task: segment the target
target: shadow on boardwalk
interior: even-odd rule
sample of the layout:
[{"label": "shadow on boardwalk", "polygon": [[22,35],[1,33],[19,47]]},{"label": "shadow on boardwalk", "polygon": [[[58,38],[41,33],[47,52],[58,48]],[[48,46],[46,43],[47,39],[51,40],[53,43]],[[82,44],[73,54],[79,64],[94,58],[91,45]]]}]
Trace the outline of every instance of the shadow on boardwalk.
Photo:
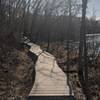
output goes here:
[{"label": "shadow on boardwalk", "polygon": [[72,96],[31,96],[33,97],[30,97],[26,100],[77,100]]}]

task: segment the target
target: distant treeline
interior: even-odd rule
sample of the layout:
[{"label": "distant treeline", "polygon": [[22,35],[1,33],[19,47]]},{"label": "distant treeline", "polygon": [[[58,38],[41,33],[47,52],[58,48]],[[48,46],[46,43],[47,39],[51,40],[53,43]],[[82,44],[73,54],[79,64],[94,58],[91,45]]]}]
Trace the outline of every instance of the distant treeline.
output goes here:
[{"label": "distant treeline", "polygon": [[[0,36],[2,40],[2,36],[4,37],[6,36],[11,38],[11,36],[14,40],[16,39],[19,42],[21,38],[21,33],[23,33],[29,37],[32,41],[37,42],[48,41],[48,40],[52,42],[53,41],[63,41],[67,39],[67,35],[71,40],[77,40],[79,39],[80,27],[81,21],[81,17],[76,17],[79,15],[81,8],[81,4],[78,3],[77,0],[72,0],[71,3],[72,3],[71,8],[71,29],[70,36],[68,36],[68,29],[69,23],[68,25],[69,17],[69,12],[68,14],[69,8],[69,0],[0,0]],[[89,19],[87,17],[87,33],[100,33],[100,24],[94,19],[93,18]],[[15,36],[15,39],[14,38]]]}]

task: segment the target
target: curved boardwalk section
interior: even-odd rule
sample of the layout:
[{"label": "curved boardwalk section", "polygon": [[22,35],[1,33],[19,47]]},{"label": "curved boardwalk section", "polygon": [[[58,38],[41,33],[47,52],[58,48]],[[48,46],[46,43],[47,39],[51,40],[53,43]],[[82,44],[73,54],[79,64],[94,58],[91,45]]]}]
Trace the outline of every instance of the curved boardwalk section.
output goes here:
[{"label": "curved boardwalk section", "polygon": [[37,60],[35,68],[36,68],[36,76],[34,85],[29,95],[30,96],[46,96],[46,95],[50,96],[57,95],[61,96],[65,96],[69,95],[69,88],[67,84],[67,81],[66,76],[62,70],[61,70],[57,64],[56,60],[55,60],[54,56],[44,51],[44,53],[41,49],[40,46],[36,45],[32,43],[27,44],[31,46],[30,51],[34,53],[38,56],[38,60]]}]

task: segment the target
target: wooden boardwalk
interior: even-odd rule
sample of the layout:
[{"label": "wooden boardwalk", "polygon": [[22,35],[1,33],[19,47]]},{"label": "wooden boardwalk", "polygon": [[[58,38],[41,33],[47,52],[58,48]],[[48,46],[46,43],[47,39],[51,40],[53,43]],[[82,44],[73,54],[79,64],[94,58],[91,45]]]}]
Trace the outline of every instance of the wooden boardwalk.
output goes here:
[{"label": "wooden boardwalk", "polygon": [[30,51],[34,53],[38,56],[38,60],[37,60],[35,68],[36,68],[36,76],[34,85],[29,95],[30,96],[55,96],[59,95],[60,96],[68,96],[69,94],[69,86],[67,84],[67,78],[65,74],[59,67],[57,64],[57,63],[54,56],[44,51],[44,53],[41,49],[40,46],[36,45],[32,43],[27,44],[31,46]]}]

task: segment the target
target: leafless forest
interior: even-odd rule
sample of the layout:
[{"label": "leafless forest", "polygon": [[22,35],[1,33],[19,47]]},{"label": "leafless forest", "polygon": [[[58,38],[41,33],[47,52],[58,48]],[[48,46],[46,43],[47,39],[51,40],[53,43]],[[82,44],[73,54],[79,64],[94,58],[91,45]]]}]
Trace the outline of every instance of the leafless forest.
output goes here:
[{"label": "leafless forest", "polygon": [[[96,19],[96,12],[93,7],[92,16],[88,17],[87,15],[89,8],[88,4],[92,1],[90,0],[0,0],[0,100],[26,100],[34,84],[36,73],[35,66],[38,58],[40,57],[35,54],[29,51],[31,45],[27,45],[24,41],[28,40],[35,44],[39,45],[43,51],[46,51],[54,56],[60,69],[64,72],[67,78],[67,85],[69,86],[70,96],[72,91],[76,100],[100,100],[100,20]],[[49,63],[48,65],[47,67],[49,67]],[[66,98],[63,100],[67,100]]]}]

